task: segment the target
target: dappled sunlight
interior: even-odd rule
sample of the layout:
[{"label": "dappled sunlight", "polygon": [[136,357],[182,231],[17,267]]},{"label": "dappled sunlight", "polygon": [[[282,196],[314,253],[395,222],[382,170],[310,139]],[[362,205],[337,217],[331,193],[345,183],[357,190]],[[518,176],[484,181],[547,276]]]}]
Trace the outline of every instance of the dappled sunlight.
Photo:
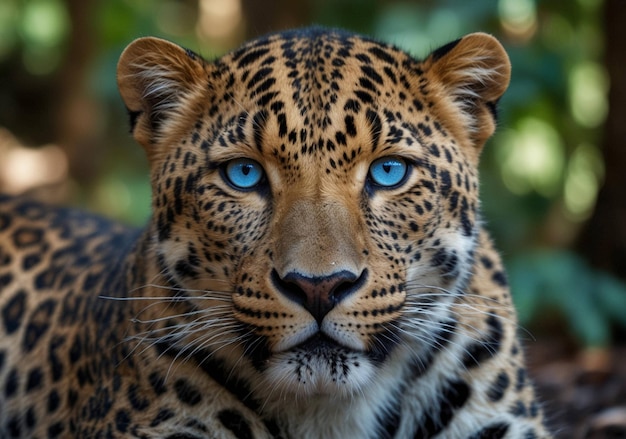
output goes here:
[{"label": "dappled sunlight", "polygon": [[515,194],[524,195],[533,191],[547,197],[554,198],[562,196],[567,220],[578,223],[588,218],[592,213],[600,186],[603,173],[603,164],[601,155],[596,145],[582,142],[567,156],[563,138],[553,127],[542,119],[528,117],[518,122],[516,128],[506,129],[499,137],[500,144],[497,153],[502,179],[508,189]]},{"label": "dappled sunlight", "polygon": [[576,122],[585,127],[592,128],[600,126],[605,120],[608,110],[608,103],[607,99],[608,87],[608,79],[607,74],[603,66],[596,62],[588,61],[581,62],[574,66],[568,79],[570,106],[570,110]]},{"label": "dappled sunlight", "polygon": [[593,211],[604,170],[602,158],[597,147],[589,144],[581,144],[575,150],[572,155],[568,164],[565,180],[564,189],[564,200],[567,214],[573,220],[577,222],[588,218]]},{"label": "dappled sunlight", "polygon": [[199,0],[199,5],[197,27],[197,34],[201,40],[225,41],[231,38],[243,24],[243,14],[241,0]]},{"label": "dappled sunlight", "polygon": [[536,191],[545,196],[554,196],[559,190],[560,181],[564,166],[564,146],[558,132],[550,125],[540,119],[529,117],[519,122],[517,129],[507,129],[500,137],[501,144],[498,153],[501,166],[502,178],[508,189],[517,194],[525,194],[532,190]]},{"label": "dappled sunlight", "polygon": [[538,27],[535,2],[532,0],[499,0],[498,5],[498,10],[502,26],[505,32],[517,40],[526,41],[532,38]]},{"label": "dappled sunlight", "polygon": [[0,190],[7,193],[20,194],[41,187],[56,185],[64,182],[68,177],[68,159],[64,151],[56,145],[46,145],[39,148],[29,148],[22,145],[6,129],[0,128],[0,166]]}]

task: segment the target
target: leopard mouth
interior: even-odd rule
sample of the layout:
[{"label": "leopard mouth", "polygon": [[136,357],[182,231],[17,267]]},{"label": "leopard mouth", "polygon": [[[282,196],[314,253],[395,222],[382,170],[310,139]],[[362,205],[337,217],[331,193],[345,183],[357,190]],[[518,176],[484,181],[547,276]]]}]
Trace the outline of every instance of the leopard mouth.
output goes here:
[{"label": "leopard mouth", "polygon": [[[306,355],[310,358],[315,357],[324,358],[339,357],[343,356],[360,357],[368,360],[375,364],[381,364],[390,354],[394,346],[387,346],[379,342],[374,345],[376,348],[364,350],[358,350],[344,345],[325,334],[321,331],[318,332],[302,342],[289,349],[287,352],[297,353]],[[389,341],[390,337],[386,335],[387,341]]]},{"label": "leopard mouth", "polygon": [[265,371],[272,364],[280,363],[284,361],[288,364],[295,360],[307,359],[306,361],[334,363],[349,358],[356,362],[367,362],[374,366],[381,366],[399,343],[398,333],[389,329],[374,335],[367,349],[356,349],[352,346],[345,344],[318,328],[296,343],[278,350],[273,350],[264,338],[248,337],[243,337],[246,355],[251,361],[255,369],[260,372]]},{"label": "leopard mouth", "polygon": [[305,352],[312,355],[324,355],[336,352],[359,352],[344,346],[331,338],[320,331],[318,332],[304,341],[290,349],[292,351],[296,351]]},{"label": "leopard mouth", "polygon": [[[260,356],[252,356],[253,364],[262,377],[260,381],[260,394],[282,395],[295,395],[295,399],[317,395],[350,396],[376,381],[376,371],[382,367],[391,351],[378,349],[361,350],[346,346],[320,329],[302,341],[284,350],[272,352],[268,349],[256,352]],[[373,346],[382,346],[379,341]]]}]

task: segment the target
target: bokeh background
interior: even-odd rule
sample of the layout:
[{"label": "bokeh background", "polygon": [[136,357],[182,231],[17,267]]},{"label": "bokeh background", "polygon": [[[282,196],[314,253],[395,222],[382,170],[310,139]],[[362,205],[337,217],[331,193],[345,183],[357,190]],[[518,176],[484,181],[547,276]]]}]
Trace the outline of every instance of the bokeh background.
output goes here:
[{"label": "bokeh background", "polygon": [[310,24],[347,28],[391,42],[421,58],[438,46],[475,30],[494,33],[508,50],[513,66],[512,85],[501,102],[500,129],[484,151],[481,168],[484,217],[505,259],[535,375],[544,394],[551,402],[551,415],[565,437],[588,437],[605,427],[608,414],[626,422],[623,336],[626,332],[626,71],[626,3],[622,0],[444,0],[440,1],[306,0],[0,0],[0,191],[27,194],[52,202],[77,205],[141,226],[148,218],[150,190],[143,151],[130,139],[124,107],[116,89],[115,70],[120,51],[134,38],[154,34],[177,42],[211,59],[260,34]]}]

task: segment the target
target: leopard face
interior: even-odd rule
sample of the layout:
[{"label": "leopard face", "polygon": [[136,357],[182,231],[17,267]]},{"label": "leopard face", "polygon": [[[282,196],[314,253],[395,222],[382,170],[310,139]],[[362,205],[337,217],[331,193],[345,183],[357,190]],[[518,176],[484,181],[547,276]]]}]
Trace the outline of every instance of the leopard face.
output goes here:
[{"label": "leopard face", "polygon": [[171,321],[158,327],[184,354],[192,352],[221,357],[245,376],[254,376],[255,391],[276,398],[297,398],[331,395],[348,397],[392,378],[410,358],[425,358],[438,347],[461,317],[452,305],[466,294],[479,233],[477,159],[484,141],[493,133],[495,104],[508,85],[509,65],[505,52],[491,36],[475,34],[449,44],[420,62],[391,46],[341,33],[327,33],[315,29],[261,38],[212,63],[163,40],[139,39],[121,57],[118,74],[120,89],[130,113],[134,135],[148,153],[154,190],[152,243],[163,282],[174,286],[188,299],[189,309],[182,314],[155,307],[150,310],[152,321],[169,315]]}]

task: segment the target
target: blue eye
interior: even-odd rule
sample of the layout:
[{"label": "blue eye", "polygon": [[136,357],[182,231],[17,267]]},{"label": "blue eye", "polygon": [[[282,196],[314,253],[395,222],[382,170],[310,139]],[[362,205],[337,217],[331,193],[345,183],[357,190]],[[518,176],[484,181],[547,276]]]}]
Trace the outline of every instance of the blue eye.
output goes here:
[{"label": "blue eye", "polygon": [[377,185],[383,187],[392,187],[397,185],[402,182],[406,175],[408,170],[407,164],[403,159],[395,157],[384,157],[374,161],[370,166],[369,175],[372,181]]},{"label": "blue eye", "polygon": [[238,189],[250,189],[257,185],[262,179],[264,175],[264,171],[260,164],[252,160],[243,158],[230,161],[226,166],[224,172],[229,182]]}]

